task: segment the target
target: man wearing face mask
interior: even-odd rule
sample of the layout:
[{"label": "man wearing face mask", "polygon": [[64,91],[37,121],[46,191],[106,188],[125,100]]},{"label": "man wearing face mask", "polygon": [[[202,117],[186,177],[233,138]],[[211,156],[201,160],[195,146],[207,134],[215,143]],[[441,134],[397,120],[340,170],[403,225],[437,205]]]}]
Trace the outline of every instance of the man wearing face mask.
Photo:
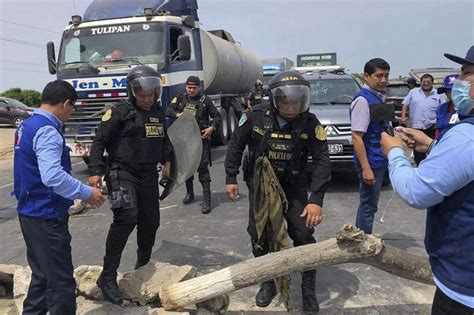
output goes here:
[{"label": "man wearing face mask", "polygon": [[[430,74],[424,74],[421,78],[421,86],[411,90],[402,102],[401,124],[408,127],[408,118],[409,120],[409,127],[416,129],[421,130],[430,137],[434,137],[436,126],[436,111],[439,105],[447,101],[445,94],[439,95],[436,89],[433,89],[434,77]],[[426,153],[414,152],[414,161],[418,164],[426,157]],[[407,111],[409,115],[407,119]]]},{"label": "man wearing face mask", "polygon": [[[432,306],[432,314],[474,314],[474,163],[474,46],[472,46],[464,58],[445,53],[446,58],[462,65],[460,77],[453,83],[451,96],[458,113],[460,121],[441,133],[437,141],[432,139],[421,131],[403,127],[404,139],[397,134],[394,138],[383,132],[381,144],[389,160],[390,179],[395,190],[406,203],[418,209],[428,208],[425,239],[425,244],[429,257],[434,281],[437,287]],[[413,167],[403,153],[402,146],[404,142],[416,151],[429,154],[418,168]]]},{"label": "man wearing face mask", "polygon": [[[133,229],[137,226],[137,260],[135,269],[147,264],[150,258],[156,235],[160,222],[158,176],[157,163],[163,164],[162,177],[169,176],[172,147],[167,135],[164,111],[160,102],[162,88],[160,75],[153,69],[147,66],[137,66],[131,70],[127,76],[127,86],[128,100],[121,100],[105,112],[92,145],[90,156],[89,173],[89,184],[94,187],[102,187],[101,178],[105,175],[113,217],[106,241],[106,250],[102,272],[97,282],[105,299],[114,304],[122,304],[122,297],[116,279],[122,252]],[[104,163],[103,155],[105,150],[109,153]]]},{"label": "man wearing face mask", "polygon": [[[264,255],[273,250],[269,238],[268,220],[265,226],[260,219],[261,201],[273,197],[265,197],[256,190],[265,184],[257,180],[257,162],[261,161],[260,157],[266,157],[270,163],[279,184],[288,203],[287,211],[283,213],[270,213],[269,216],[277,215],[284,216],[288,224],[288,233],[295,247],[317,242],[313,236],[314,227],[322,222],[322,210],[324,193],[330,181],[331,173],[326,134],[318,119],[308,110],[310,85],[299,73],[292,71],[284,71],[273,77],[269,83],[269,96],[270,104],[266,101],[254,107],[252,111],[243,114],[239,122],[239,126],[229,143],[225,162],[226,178],[226,193],[231,200],[235,201],[239,193],[237,179],[244,149],[248,145],[249,155],[244,164],[244,178],[249,188],[249,224],[247,230],[251,237],[252,250],[255,257]],[[303,307],[305,311],[318,311],[319,306],[315,293],[316,270],[302,272],[302,283]],[[256,305],[262,307],[268,306],[277,293],[274,280],[263,282],[256,298]],[[308,155],[312,155],[310,194],[309,199],[307,192],[306,166]],[[266,231],[260,235],[258,229]]]},{"label": "man wearing face mask", "polygon": [[459,74],[452,74],[445,77],[444,81],[443,86],[437,89],[438,94],[446,94],[447,101],[439,106],[436,113],[436,126],[435,139],[438,139],[439,135],[450,125],[458,121],[457,117],[459,116],[455,112],[455,108],[451,96],[451,91],[453,83],[459,76]]}]

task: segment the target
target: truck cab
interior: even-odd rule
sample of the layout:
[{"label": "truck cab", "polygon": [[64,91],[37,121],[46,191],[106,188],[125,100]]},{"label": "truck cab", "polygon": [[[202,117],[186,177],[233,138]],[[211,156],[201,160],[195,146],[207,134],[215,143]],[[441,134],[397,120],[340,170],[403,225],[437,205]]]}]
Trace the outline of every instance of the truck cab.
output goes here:
[{"label": "truck cab", "polygon": [[216,143],[225,144],[236,126],[239,115],[243,108],[244,98],[251,90],[256,79],[261,76],[261,67],[258,59],[255,55],[240,48],[230,34],[222,30],[208,31],[201,29],[197,14],[197,0],[151,0],[146,3],[152,7],[142,8],[143,2],[133,2],[106,0],[94,0],[84,14],[84,18],[74,15],[63,33],[57,61],[55,57],[54,44],[48,43],[47,48],[50,73],[72,84],[78,94],[77,110],[65,125],[64,136],[73,156],[87,156],[101,118],[105,111],[119,100],[127,97],[126,84],[126,77],[129,71],[138,65],[146,65],[155,69],[161,74],[163,87],[161,105],[166,107],[176,95],[185,91],[185,81],[188,76],[196,76],[201,79],[202,93],[210,97],[220,112],[222,120],[221,128],[214,133],[213,139]]}]

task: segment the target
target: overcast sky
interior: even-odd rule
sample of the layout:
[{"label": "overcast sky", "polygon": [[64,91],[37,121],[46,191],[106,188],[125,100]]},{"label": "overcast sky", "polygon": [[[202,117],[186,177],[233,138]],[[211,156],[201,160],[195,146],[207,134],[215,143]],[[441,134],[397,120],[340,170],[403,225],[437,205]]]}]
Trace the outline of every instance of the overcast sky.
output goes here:
[{"label": "overcast sky", "polygon": [[[349,68],[351,72],[361,72],[366,61],[374,57],[384,57],[392,67],[392,76],[407,75],[410,68],[441,66],[456,67],[456,65],[443,57],[443,53],[448,52],[463,56],[469,47],[474,44],[474,0],[265,0],[198,0],[199,9],[198,14],[204,29],[226,29],[245,48],[257,54],[260,58],[285,56],[295,61],[298,53],[337,52],[338,62]],[[41,90],[47,82],[55,78],[48,73],[46,62],[46,42],[55,41],[57,54],[61,33],[73,13],[82,15],[91,0],[0,0],[0,92],[13,87]]]}]

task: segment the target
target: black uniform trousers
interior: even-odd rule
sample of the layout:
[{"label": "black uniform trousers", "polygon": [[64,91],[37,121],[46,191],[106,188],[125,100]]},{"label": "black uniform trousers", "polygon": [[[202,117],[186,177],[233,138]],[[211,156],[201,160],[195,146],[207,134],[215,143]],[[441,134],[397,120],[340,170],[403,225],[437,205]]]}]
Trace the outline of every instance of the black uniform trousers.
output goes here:
[{"label": "black uniform trousers", "polygon": [[[198,178],[200,183],[206,183],[211,181],[210,173],[209,169],[210,153],[210,140],[206,139],[202,141],[203,146],[202,147],[202,154],[200,162],[198,169],[198,173],[199,177]],[[186,180],[187,188],[193,182],[194,176],[193,176]]]},{"label": "black uniform trousers", "polygon": [[47,219],[19,215],[19,219],[22,232],[27,248],[27,260],[32,272],[31,279],[26,298],[23,304],[23,314],[45,314],[49,311],[50,315],[71,315],[75,314],[76,308],[76,297],[75,293],[76,285],[73,275],[73,267],[71,253],[71,236],[68,229],[68,214],[62,217]]},{"label": "black uniform trousers", "polygon": [[117,182],[110,181],[110,173],[106,177],[109,193],[110,195],[116,187],[117,183],[124,191],[128,191],[130,195],[130,204],[126,206],[114,208],[112,205],[113,217],[113,221],[109,230],[106,242],[106,256],[116,256],[121,254],[132,231],[137,225],[137,239],[138,249],[144,252],[151,251],[155,241],[156,233],[160,223],[159,200],[158,175],[156,164],[136,164],[132,167],[121,165],[113,165],[111,172],[117,172]]},{"label": "black uniform trousers", "polygon": [[[306,228],[306,217],[300,217],[308,201],[308,195],[306,190],[307,182],[304,175],[299,175],[297,179],[294,182],[281,185],[284,191],[288,202],[288,210],[285,216],[288,233],[295,247],[315,243],[316,241],[313,235],[314,231],[314,227]],[[267,254],[269,251],[269,245],[266,232],[264,232],[262,239],[258,247],[254,246],[258,238],[253,211],[253,196],[254,192],[253,185],[253,177],[252,175],[247,183],[249,190],[249,224],[247,230],[251,238],[253,256],[258,257]]]}]

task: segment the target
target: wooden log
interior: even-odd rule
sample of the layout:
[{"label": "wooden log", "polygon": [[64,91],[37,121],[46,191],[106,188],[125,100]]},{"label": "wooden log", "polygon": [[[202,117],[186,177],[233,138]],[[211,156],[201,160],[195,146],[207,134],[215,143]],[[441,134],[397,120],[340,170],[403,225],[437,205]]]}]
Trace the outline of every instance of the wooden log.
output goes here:
[{"label": "wooden log", "polygon": [[432,283],[431,276],[431,270],[427,258],[410,254],[405,251],[384,244],[380,238],[372,235],[366,235],[361,231],[349,225],[344,225],[341,231],[337,233],[335,237],[319,243],[301,246],[251,259],[217,271],[160,289],[160,299],[164,308],[168,310],[174,310],[209,299],[295,271],[302,271],[309,270],[322,266],[353,262],[365,263],[401,277],[425,283]]}]

